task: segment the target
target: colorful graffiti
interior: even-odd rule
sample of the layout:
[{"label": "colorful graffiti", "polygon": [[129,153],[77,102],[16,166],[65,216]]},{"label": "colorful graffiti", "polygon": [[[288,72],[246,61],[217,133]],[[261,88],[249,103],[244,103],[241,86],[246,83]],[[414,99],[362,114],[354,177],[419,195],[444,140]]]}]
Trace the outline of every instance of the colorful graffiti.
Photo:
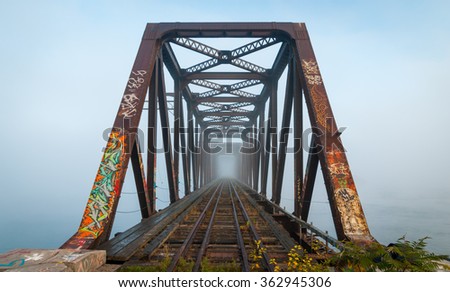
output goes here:
[{"label": "colorful graffiti", "polygon": [[[43,259],[45,254],[41,253],[35,253],[27,255],[21,255],[20,253],[21,249],[16,251],[10,252],[5,255],[10,256],[15,254],[20,255],[20,258],[16,260],[13,260],[8,263],[4,264],[0,263],[0,268],[7,268],[20,267],[24,266],[26,262],[33,261],[39,261]],[[22,250],[26,252],[28,250]]]},{"label": "colorful graffiti", "polygon": [[[123,162],[127,145],[125,145],[125,137],[119,129],[114,129],[111,133],[87,203],[80,226],[76,234],[69,239],[63,246],[65,248],[89,248],[94,242],[106,229],[111,219],[113,208],[118,199],[122,181],[122,170],[124,167]],[[119,110],[119,115],[127,119],[134,118],[138,112],[138,106],[143,102],[139,99],[140,94],[137,90],[141,89],[146,80],[147,70],[135,70],[131,72],[130,77],[127,82],[126,91],[122,98],[122,101]]]},{"label": "colorful graffiti", "polygon": [[25,259],[20,259],[18,260],[14,260],[6,264],[1,264],[0,262],[0,267],[10,268],[14,266],[17,262],[19,264],[16,266],[20,267],[24,265],[25,263]]},{"label": "colorful graffiti", "polygon": [[323,84],[321,75],[317,65],[316,61],[312,60],[302,60],[302,66],[305,78],[309,86],[309,91],[312,99],[318,124],[326,128],[326,114],[328,109],[327,100],[324,90],[321,86],[318,86]]},{"label": "colorful graffiti", "polygon": [[92,189],[88,201],[78,233],[78,237],[92,237],[97,238],[99,234],[103,231],[110,215],[113,205],[119,194],[121,170],[123,166],[122,163],[123,158],[122,156],[125,145],[125,136],[120,134],[119,130],[113,130],[110,135],[109,140]]}]

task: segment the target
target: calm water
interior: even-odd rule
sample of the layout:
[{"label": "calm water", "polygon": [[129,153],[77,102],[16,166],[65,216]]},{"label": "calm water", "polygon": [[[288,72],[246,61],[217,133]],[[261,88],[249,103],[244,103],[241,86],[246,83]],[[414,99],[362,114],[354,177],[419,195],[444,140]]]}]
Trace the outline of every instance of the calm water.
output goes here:
[{"label": "calm water", "polygon": [[[394,242],[405,234],[408,240],[416,240],[426,236],[431,237],[428,241],[427,249],[436,253],[450,255],[450,211],[449,204],[437,204],[430,208],[424,208],[421,204],[409,206],[401,205],[384,205],[369,203],[363,205],[364,209],[372,235],[380,242],[384,244],[388,244]],[[331,221],[323,219],[331,215],[328,205],[324,209],[324,206],[316,207],[315,213],[310,217],[314,224],[328,230],[333,230],[333,225]]]},{"label": "calm water", "polygon": [[408,240],[415,240],[427,236],[432,237],[428,241],[428,249],[433,252],[450,255],[450,210],[447,205],[439,205],[429,210],[423,210],[419,207],[413,208],[404,208],[393,206],[368,205],[365,209],[367,214],[372,233],[380,242],[385,243],[393,242],[397,238],[405,234]]}]

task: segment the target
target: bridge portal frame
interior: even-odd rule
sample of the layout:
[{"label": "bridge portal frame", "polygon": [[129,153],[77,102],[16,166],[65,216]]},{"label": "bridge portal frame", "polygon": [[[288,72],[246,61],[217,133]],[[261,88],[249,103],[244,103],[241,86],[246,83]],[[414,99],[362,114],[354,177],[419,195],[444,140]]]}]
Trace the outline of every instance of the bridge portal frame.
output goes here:
[{"label": "bridge portal frame", "polygon": [[[210,165],[211,155],[203,151],[201,146],[209,140],[204,134],[206,129],[217,127],[226,130],[245,127],[250,128],[259,145],[251,155],[243,156],[245,171],[241,180],[266,197],[269,168],[271,162],[271,200],[279,206],[281,198],[291,117],[293,111],[294,166],[294,214],[302,220],[307,221],[318,167],[320,162],[338,239],[364,243],[374,241],[367,224],[324,84],[305,24],[300,23],[151,23],[147,24],[139,49],[125,88],[119,108],[78,230],[61,248],[94,248],[109,239],[125,176],[131,159],[143,219],[156,212],[156,192],[155,183],[157,124],[157,114],[159,110],[171,204],[181,199],[178,185],[180,157],[181,153],[186,195],[212,180]],[[240,58],[270,46],[275,42],[282,44],[272,68],[267,69]],[[203,38],[249,38],[258,40],[231,51],[217,50],[196,40]],[[210,57],[205,61],[189,68],[181,68],[170,45],[175,44]],[[147,174],[139,147],[137,132],[147,94],[148,98],[148,137]],[[305,170],[303,163],[302,135],[303,131],[303,98],[306,104],[313,132],[313,136]],[[175,82],[174,99],[174,140],[171,139],[167,94],[165,86],[164,65],[168,70]],[[278,81],[286,66],[288,71],[280,133],[278,138]],[[235,103],[238,109],[250,104],[255,107],[252,111],[231,110],[222,106],[219,110],[207,112],[199,110],[198,103],[213,103],[217,101]],[[211,72],[207,70],[221,64],[231,64],[245,72]],[[261,94],[257,95],[241,90],[256,84],[264,84]],[[188,84],[195,84],[212,90],[199,94],[192,93]],[[212,81],[220,79],[244,81],[224,86]],[[183,99],[188,107],[184,118]],[[223,96],[224,92],[232,95]]]}]

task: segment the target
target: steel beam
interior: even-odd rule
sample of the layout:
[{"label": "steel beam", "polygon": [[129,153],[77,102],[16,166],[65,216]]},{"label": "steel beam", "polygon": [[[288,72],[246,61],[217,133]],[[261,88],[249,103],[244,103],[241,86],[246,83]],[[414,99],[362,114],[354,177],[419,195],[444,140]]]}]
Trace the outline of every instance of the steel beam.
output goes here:
[{"label": "steel beam", "polygon": [[176,22],[172,23],[148,24],[151,25],[159,25],[159,30],[152,32],[157,38],[177,37],[200,38],[256,38],[271,37],[275,36],[285,38],[286,34],[294,36],[295,32],[293,26],[299,24],[284,22],[285,23],[263,22],[238,22],[234,23],[226,22],[200,23],[182,23]]},{"label": "steel beam", "polygon": [[265,75],[267,75],[267,69],[263,67],[253,63],[246,61],[242,59],[237,58],[231,60],[230,64],[242,69],[247,70],[254,73],[258,73],[264,76]]},{"label": "steel beam", "polygon": [[217,102],[224,103],[236,103],[241,102],[250,103],[254,104],[259,103],[259,99],[257,98],[233,97],[232,96],[228,97],[221,96],[219,97],[218,97],[197,98],[193,100],[193,104],[197,105],[203,103],[209,103],[213,102],[213,103]]},{"label": "steel beam", "polygon": [[269,109],[271,113],[269,121],[270,126],[271,146],[270,150],[271,154],[272,168],[272,201],[276,201],[276,177],[278,161],[277,156],[277,142],[278,144],[277,137],[278,137],[277,132],[277,125],[278,121],[277,116],[277,100],[278,80],[274,80],[271,85],[270,107]]},{"label": "steel beam", "polygon": [[[182,73],[182,71],[171,47],[167,42],[162,48],[163,59],[166,66],[173,79],[180,79],[180,77]],[[183,81],[180,85],[183,89],[182,88],[182,93],[185,97],[188,104],[192,104],[193,99],[193,94],[187,86],[186,87]],[[196,116],[198,110],[194,107],[193,112]],[[165,94],[168,95],[168,93]]]},{"label": "steel beam", "polygon": [[265,158],[265,137],[264,133],[265,121],[265,106],[264,106],[260,109],[259,122],[259,139],[258,137],[259,144],[259,148],[258,153],[259,155],[257,159],[258,163],[259,164],[258,169],[260,169],[259,174],[257,178],[260,182],[259,191],[262,192],[263,172],[265,164],[264,160]]},{"label": "steel beam", "polygon": [[181,150],[182,155],[183,163],[182,161],[183,167],[183,175],[185,191],[185,195],[188,195],[190,193],[191,187],[190,160],[190,156],[188,146],[186,142],[186,132],[184,120],[184,114],[183,103],[181,99],[180,104],[180,128],[184,130],[180,133],[181,135],[181,146],[182,152]]},{"label": "steel beam", "polygon": [[175,92],[174,101],[174,142],[173,163],[174,175],[176,191],[179,193],[179,171],[180,163],[179,165],[180,151],[180,116],[181,114],[180,109],[180,105],[182,101],[179,78],[174,80],[174,94]]},{"label": "steel beam", "polygon": [[[276,57],[273,65],[270,71],[271,72],[270,76],[270,80],[278,80],[281,76],[290,58],[291,51],[289,43],[283,43]],[[259,107],[263,106],[266,102],[270,95],[270,86],[265,86],[261,92],[257,106],[258,107],[254,109],[259,111]]]},{"label": "steel beam", "polygon": [[206,155],[206,170],[205,168],[206,174],[206,183],[209,183],[211,180],[211,171],[212,173],[211,166],[211,155],[212,154],[208,153]]},{"label": "steel beam", "polygon": [[171,47],[169,43],[165,43],[162,47],[162,54],[164,62],[169,72],[174,79],[179,77],[182,73],[182,71],[179,64],[174,52]]},{"label": "steel beam", "polygon": [[[243,153],[241,154],[242,158],[242,182],[247,185],[248,185],[248,177],[247,160],[247,154],[245,153]],[[243,142],[243,146],[245,146],[244,144]]]},{"label": "steel beam", "polygon": [[272,112],[269,107],[268,114],[268,120],[266,124],[266,129],[264,134],[265,138],[264,137],[265,142],[264,155],[264,165],[262,170],[261,187],[261,192],[263,196],[267,197],[267,185],[268,177],[269,163],[271,148],[271,140],[272,138],[270,132],[271,132],[270,128],[271,122]]},{"label": "steel beam", "polygon": [[147,190],[149,198],[149,213],[152,214],[156,212],[156,180],[157,158],[157,115],[158,89],[159,79],[158,75],[159,69],[159,62],[156,62],[149,90],[148,113],[147,143]]},{"label": "steel beam", "polygon": [[203,186],[204,184],[204,149],[203,142],[204,138],[203,131],[204,133],[203,128],[200,128],[199,137],[199,148],[200,150],[198,156],[198,163],[199,183],[199,188]]},{"label": "steel beam", "polygon": [[210,122],[204,122],[203,125],[207,126],[211,126],[218,125],[226,127],[227,126],[245,127],[249,127],[252,125],[252,121],[251,120],[249,121],[242,121],[218,122],[214,121]]},{"label": "steel beam", "polygon": [[185,69],[184,72],[188,73],[192,73],[201,72],[203,71],[214,67],[220,65],[220,64],[219,60],[215,58],[212,58],[205,61],[194,65]]},{"label": "steel beam", "polygon": [[[209,183],[210,177],[210,155],[209,153],[205,151],[204,154],[204,183],[205,185]],[[204,137],[205,141],[208,141],[207,137]]]},{"label": "steel beam", "polygon": [[259,151],[258,130],[258,125],[256,122],[255,125],[253,132],[253,144],[254,142],[252,156],[253,162],[252,160],[253,165],[252,170],[253,176],[252,180],[253,180],[252,188],[257,191],[258,187],[259,166]]},{"label": "steel beam", "polygon": [[147,184],[145,176],[145,171],[142,158],[140,146],[138,137],[136,137],[135,142],[133,146],[131,156],[131,160],[133,171],[137,192],[141,213],[142,219],[150,217],[149,206],[149,202],[147,190]]},{"label": "steel beam", "polygon": [[293,76],[294,88],[294,215],[300,218],[301,202],[301,195],[303,184],[303,141],[302,137],[303,131],[303,110],[302,89],[299,80],[297,64],[294,62]]},{"label": "steel beam", "polygon": [[169,189],[170,201],[172,203],[176,202],[179,198],[177,184],[177,177],[175,176],[174,165],[172,150],[172,146],[170,132],[170,128],[168,112],[165,86],[163,65],[162,60],[159,59],[159,88],[158,96],[160,117],[161,121],[162,133],[162,137],[164,146],[166,167],[167,176]]},{"label": "steel beam", "polygon": [[188,128],[188,146],[187,153],[189,157],[190,162],[189,165],[189,171],[187,171],[191,174],[190,176],[192,179],[192,186],[194,191],[197,190],[197,182],[196,184],[197,179],[196,166],[195,168],[196,162],[196,158],[195,154],[196,152],[195,148],[194,125],[193,117],[191,108],[189,105],[187,110]]},{"label": "steel beam", "polygon": [[181,37],[177,37],[179,38],[174,38],[170,40],[171,42],[176,44],[178,45],[205,55],[211,57],[218,58],[220,53],[220,51],[212,47],[195,40],[187,38]]},{"label": "steel beam", "polygon": [[281,194],[283,182],[285,165],[286,157],[286,152],[288,141],[292,109],[293,99],[293,71],[293,66],[292,61],[289,66],[287,80],[283,113],[281,128],[280,136],[279,151],[277,169],[275,182],[274,203],[279,205],[281,200]]},{"label": "steel beam", "polygon": [[262,83],[260,79],[247,79],[233,84],[227,85],[225,85],[213,82],[206,79],[195,79],[190,81],[190,83],[199,86],[220,91],[223,93],[231,92],[235,90],[241,89],[257,85]]},{"label": "steel beam", "polygon": [[306,171],[303,185],[301,191],[299,208],[298,212],[300,217],[303,221],[307,222],[311,204],[313,191],[317,173],[319,161],[319,156],[316,150],[317,148],[314,136],[311,139],[308,158],[306,166]]},{"label": "steel beam", "polygon": [[272,75],[272,79],[276,79],[278,80],[280,78],[289,62],[292,57],[292,51],[291,46],[289,42],[284,42],[286,43],[283,43],[275,59],[273,66],[271,70]]},{"label": "steel beam", "polygon": [[197,73],[193,73],[185,75],[183,75],[183,80],[185,81],[189,81],[197,79],[218,80],[245,80],[249,79],[260,80],[264,80],[267,78],[259,74],[250,72],[199,72]]},{"label": "steel beam", "polygon": [[273,37],[267,37],[252,42],[245,45],[232,50],[230,55],[234,58],[245,56],[276,44],[280,42],[281,40],[277,38]]},{"label": "steel beam", "polygon": [[[246,158],[246,170],[247,185],[250,187],[252,187],[252,155],[247,153],[245,154]],[[250,143],[247,142],[247,148],[250,148]]]},{"label": "steel beam", "polygon": [[206,112],[200,111],[198,115],[200,117],[214,116],[221,117],[234,117],[238,116],[247,117],[252,117],[256,114],[252,111],[242,112],[237,112],[233,111],[225,112],[220,111],[216,112]]},{"label": "steel beam", "polygon": [[200,166],[201,145],[199,129],[199,124],[197,119],[196,118],[195,123],[194,133],[195,141],[196,153],[194,154],[195,158],[195,171],[196,183],[196,187],[197,189],[201,187],[200,180],[201,179]]},{"label": "steel beam", "polygon": [[200,93],[198,93],[198,98],[205,98],[217,96],[221,94],[227,94],[227,93],[238,96],[238,97],[249,98],[258,98],[258,95],[241,90],[234,90],[228,91],[216,89],[214,89],[212,90]]}]

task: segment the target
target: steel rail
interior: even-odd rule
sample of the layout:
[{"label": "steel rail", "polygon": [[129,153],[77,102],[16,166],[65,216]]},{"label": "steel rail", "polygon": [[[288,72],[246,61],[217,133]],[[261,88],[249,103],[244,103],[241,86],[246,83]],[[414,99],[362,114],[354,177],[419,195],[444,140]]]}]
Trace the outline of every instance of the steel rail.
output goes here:
[{"label": "steel rail", "polygon": [[200,268],[202,259],[205,253],[209,243],[212,230],[216,213],[219,202],[222,195],[223,189],[223,182],[220,188],[219,194],[210,218],[210,220],[205,234],[203,238],[202,244],[197,254],[196,262],[195,263],[192,271],[198,271]]},{"label": "steel rail", "polygon": [[[264,248],[264,244],[262,243],[261,238],[258,234],[253,224],[250,219],[241,199],[240,198],[236,189],[233,183],[233,182],[230,181],[231,187],[235,196],[238,201],[242,214],[247,223],[255,241],[259,241],[260,243],[261,248]],[[266,267],[269,271],[274,272],[273,267],[267,254],[267,252],[263,252],[262,254]]]},{"label": "steel rail", "polygon": [[250,271],[250,268],[248,260],[248,256],[247,252],[245,248],[245,245],[239,223],[237,213],[236,206],[233,199],[231,186],[231,182],[229,182],[229,187],[228,185],[229,190],[229,194],[232,204],[232,209],[237,235],[237,240],[239,248],[241,253],[243,269],[246,272]]},{"label": "steel rail", "polygon": [[189,233],[187,237],[173,258],[170,265],[167,270],[169,272],[173,272],[175,269],[180,258],[185,255],[185,254],[191,245],[196,234],[205,217],[208,210],[218,192],[221,188],[223,184],[221,184],[223,183],[219,184],[209,200],[207,204],[192,228]]},{"label": "steel rail", "polygon": [[308,223],[288,212],[280,206],[269,200],[260,194],[254,193],[256,194],[251,194],[239,185],[238,187],[245,193],[249,195],[253,195],[258,198],[256,200],[262,201],[268,204],[272,207],[277,211],[285,215],[292,221],[298,223],[300,227],[308,230],[320,238],[324,241],[331,244],[335,248],[339,250],[343,250],[343,245],[338,240],[331,236],[326,232],[323,231],[309,223]]}]

